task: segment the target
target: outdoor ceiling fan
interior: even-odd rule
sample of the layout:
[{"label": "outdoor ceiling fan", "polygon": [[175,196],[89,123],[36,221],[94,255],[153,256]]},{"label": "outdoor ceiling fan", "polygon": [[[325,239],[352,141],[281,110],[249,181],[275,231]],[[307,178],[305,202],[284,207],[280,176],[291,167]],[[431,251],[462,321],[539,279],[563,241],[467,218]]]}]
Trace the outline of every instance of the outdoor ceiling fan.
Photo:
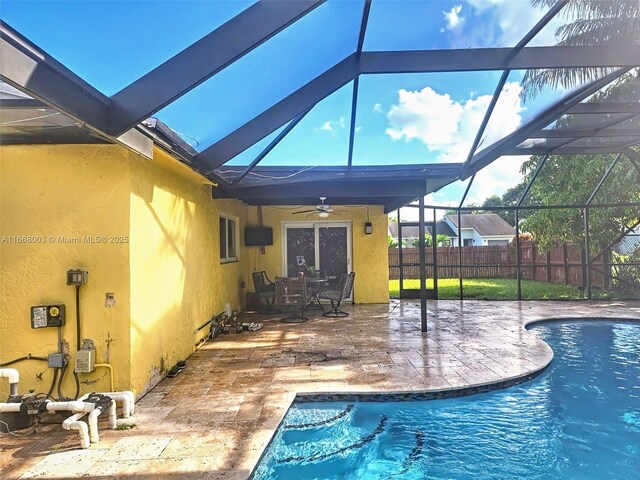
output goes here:
[{"label": "outdoor ceiling fan", "polygon": [[324,203],[327,197],[319,197],[321,204],[316,205],[314,209],[303,210],[297,212],[293,212],[293,214],[315,213],[321,218],[327,218],[330,213],[334,211],[330,205]]}]

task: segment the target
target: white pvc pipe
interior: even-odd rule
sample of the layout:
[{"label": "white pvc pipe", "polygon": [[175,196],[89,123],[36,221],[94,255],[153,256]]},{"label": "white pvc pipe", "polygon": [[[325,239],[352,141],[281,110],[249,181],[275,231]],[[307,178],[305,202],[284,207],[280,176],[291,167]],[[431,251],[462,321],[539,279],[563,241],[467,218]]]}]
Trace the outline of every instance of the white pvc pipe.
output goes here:
[{"label": "white pvc pipe", "polygon": [[70,401],[66,402],[46,402],[46,409],[49,411],[70,411],[76,413],[88,413],[94,410],[96,407],[95,403],[80,401]]},{"label": "white pvc pipe", "polygon": [[8,378],[9,383],[12,384],[19,383],[19,374],[18,370],[11,368],[3,368],[5,369],[0,369],[0,378]]},{"label": "white pvc pipe", "polygon": [[66,430],[77,430],[79,434],[81,447],[84,449],[89,448],[90,444],[90,440],[87,423],[78,420],[87,414],[85,412],[81,412],[73,415],[68,418],[62,423],[62,427]]},{"label": "white pvc pipe", "polygon": [[109,428],[112,429],[116,429],[117,427],[117,412],[116,401],[112,400],[110,405],[109,412]]},{"label": "white pvc pipe", "polygon": [[20,412],[20,403],[0,403],[0,412]]},{"label": "white pvc pipe", "polygon": [[90,440],[91,443],[99,443],[98,418],[101,412],[100,409],[96,408],[88,414],[88,424]]}]

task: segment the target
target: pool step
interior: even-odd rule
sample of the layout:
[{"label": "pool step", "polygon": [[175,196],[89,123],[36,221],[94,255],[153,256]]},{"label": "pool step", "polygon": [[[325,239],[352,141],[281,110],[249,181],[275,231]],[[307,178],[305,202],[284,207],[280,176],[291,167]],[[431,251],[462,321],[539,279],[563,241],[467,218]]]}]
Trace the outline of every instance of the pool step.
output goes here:
[{"label": "pool step", "polygon": [[354,406],[353,404],[349,404],[345,409],[334,416],[326,419],[313,422],[310,422],[284,425],[284,430],[302,430],[312,428],[316,428],[321,426],[325,426],[337,421],[347,415],[353,410]]},{"label": "pool step", "polygon": [[277,460],[277,463],[290,463],[294,462],[309,463],[322,461],[345,452],[362,448],[376,439],[385,429],[387,422],[387,416],[383,415],[380,419],[378,426],[369,434],[357,441],[351,444],[327,453],[318,453],[307,456],[292,456]]}]

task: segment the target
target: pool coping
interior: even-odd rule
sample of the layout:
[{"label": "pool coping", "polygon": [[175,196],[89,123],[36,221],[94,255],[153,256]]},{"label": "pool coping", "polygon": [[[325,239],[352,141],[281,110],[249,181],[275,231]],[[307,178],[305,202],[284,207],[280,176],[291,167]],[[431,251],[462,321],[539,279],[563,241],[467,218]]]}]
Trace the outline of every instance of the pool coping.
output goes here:
[{"label": "pool coping", "polygon": [[[540,367],[522,374],[498,381],[480,383],[468,386],[409,391],[382,392],[339,392],[315,393],[297,392],[287,408],[280,422],[265,446],[246,480],[254,480],[256,471],[277,435],[283,427],[283,422],[294,403],[345,402],[367,402],[371,403],[439,400],[453,398],[458,398],[500,390],[512,387],[532,380],[544,373],[552,363],[555,355],[553,350],[543,339],[537,338],[548,348],[551,354],[547,362]],[[530,332],[529,327],[539,324],[577,322],[597,322],[640,323],[640,317],[612,317],[600,316],[578,317],[571,315],[565,317],[561,316],[530,319],[519,328],[528,334],[534,335]]]}]

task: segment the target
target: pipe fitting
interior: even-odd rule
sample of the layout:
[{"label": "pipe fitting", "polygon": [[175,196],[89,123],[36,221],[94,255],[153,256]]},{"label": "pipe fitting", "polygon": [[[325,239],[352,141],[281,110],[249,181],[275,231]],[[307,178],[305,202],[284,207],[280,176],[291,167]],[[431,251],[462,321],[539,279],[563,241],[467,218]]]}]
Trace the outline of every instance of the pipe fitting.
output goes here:
[{"label": "pipe fitting", "polygon": [[81,447],[84,449],[89,448],[90,444],[89,430],[87,424],[83,421],[78,420],[83,417],[87,413],[83,412],[81,413],[77,413],[68,418],[62,423],[62,427],[66,430],[77,430],[79,434]]},{"label": "pipe fitting", "polygon": [[10,388],[10,395],[18,395],[19,374],[18,370],[11,368],[0,369],[0,378],[7,378],[9,382]]}]

